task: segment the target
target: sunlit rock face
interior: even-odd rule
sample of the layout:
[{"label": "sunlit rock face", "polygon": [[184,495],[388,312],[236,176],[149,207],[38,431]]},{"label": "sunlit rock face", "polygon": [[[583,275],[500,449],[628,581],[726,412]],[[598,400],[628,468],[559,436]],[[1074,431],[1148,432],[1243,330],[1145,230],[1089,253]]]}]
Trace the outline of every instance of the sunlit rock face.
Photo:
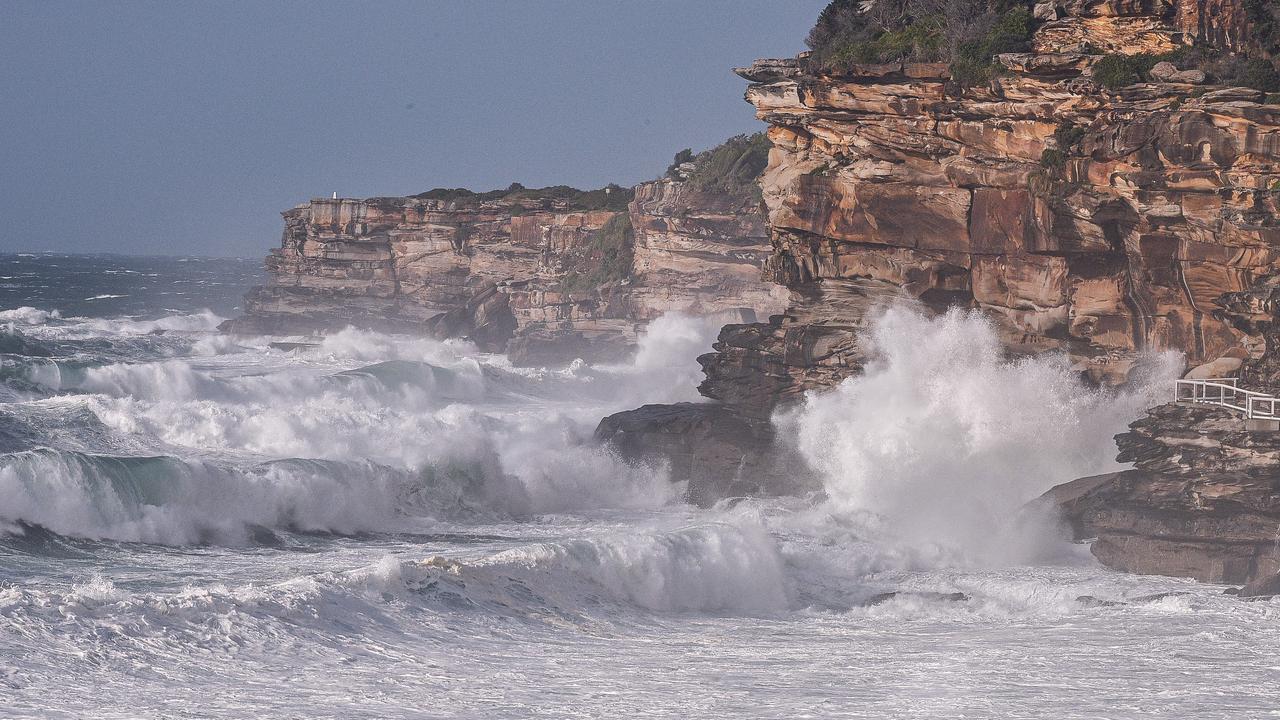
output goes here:
[{"label": "sunlit rock face", "polygon": [[246,299],[246,316],[231,323],[233,331],[288,333],[332,329],[348,325],[392,330],[427,331],[443,335],[467,335],[485,349],[501,350],[514,335],[547,324],[593,324],[624,346],[635,337],[624,306],[601,300],[598,287],[571,294],[559,288],[558,281],[569,271],[592,260],[586,250],[592,237],[622,211],[579,209],[548,199],[529,200],[507,197],[484,200],[472,195],[447,199],[421,197],[314,200],[284,212],[285,226],[281,244],[267,259],[268,285],[254,289]]},{"label": "sunlit rock face", "polygon": [[1255,91],[1176,82],[1144,83],[1109,92],[1090,77],[1096,51],[1160,52],[1193,37],[1235,43],[1242,11],[1234,2],[1066,2],[1050,6],[1055,19],[1039,26],[1033,52],[998,56],[1003,69],[985,86],[963,89],[950,82],[947,66],[918,64],[862,66],[836,78],[813,72],[804,60],[764,60],[736,72],[752,82],[745,96],[769,128],[773,149],[761,183],[773,250],[766,275],[792,290],[797,301],[782,319],[724,329],[715,354],[704,358],[706,395],[762,411],[802,389],[825,386],[857,370],[856,335],[867,306],[866,287],[901,293],[935,307],[957,304],[981,308],[997,321],[1009,349],[1016,353],[1064,350],[1084,377],[1105,384],[1124,383],[1142,351],[1180,349],[1191,367],[1223,358],[1257,358],[1264,348],[1262,334],[1223,314],[1222,296],[1247,291],[1280,263],[1280,196],[1280,110]]},{"label": "sunlit rock face", "polygon": [[291,334],[337,329],[346,326],[468,337],[486,350],[507,352],[520,364],[557,363],[578,357],[606,361],[621,360],[633,350],[638,328],[667,311],[724,316],[727,322],[754,321],[786,308],[786,289],[763,279],[760,271],[770,248],[759,204],[690,189],[678,176],[642,184],[614,198],[590,197],[592,207],[582,207],[580,194],[517,190],[501,194],[439,191],[411,197],[313,200],[285,212],[282,244],[267,257],[268,283],[247,295],[245,315],[227,324],[228,331]]},{"label": "sunlit rock face", "polygon": [[632,306],[637,319],[650,320],[671,311],[697,315],[744,312],[764,319],[785,309],[788,295],[785,288],[762,279],[761,268],[771,253],[769,235],[757,200],[741,199],[718,193],[699,192],[677,177],[636,185],[630,216],[635,235]]}]

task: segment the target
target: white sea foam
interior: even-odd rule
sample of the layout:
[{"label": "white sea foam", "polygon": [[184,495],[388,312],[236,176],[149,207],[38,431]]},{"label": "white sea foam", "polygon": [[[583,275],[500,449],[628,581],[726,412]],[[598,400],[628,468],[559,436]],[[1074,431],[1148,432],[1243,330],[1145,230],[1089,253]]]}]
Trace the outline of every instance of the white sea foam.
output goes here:
[{"label": "white sea foam", "polygon": [[378,529],[395,529],[399,524],[401,503],[413,481],[402,473],[363,462],[341,464],[306,461],[279,462],[241,468],[167,458],[118,458],[38,449],[0,456],[0,520],[11,526],[19,522],[39,526],[66,536],[181,545],[204,542],[240,544],[247,542],[254,527],[349,533]]},{"label": "white sea foam", "polygon": [[[561,374],[556,382],[579,388],[587,404],[570,403],[555,389],[526,384],[498,358],[487,364],[466,345],[347,330],[300,354],[273,357],[273,364],[262,364],[262,349],[216,344],[207,361],[177,358],[66,369],[54,362],[29,367],[30,379],[54,391],[76,391],[101,427],[117,434],[102,447],[142,448],[174,459],[118,468],[110,459],[44,454],[10,456],[3,472],[11,502],[3,518],[40,525],[70,536],[180,544],[194,541],[241,542],[250,526],[355,532],[393,527],[399,513],[437,515],[464,512],[519,516],[609,508],[657,508],[675,501],[682,490],[668,481],[663,468],[626,464],[590,440],[594,423],[612,404],[631,404],[632,393],[671,389],[663,370],[677,364],[679,352],[697,353],[705,342],[705,327],[682,317],[661,333],[647,335],[640,362],[581,377]],[[329,488],[332,477],[302,477],[294,470],[242,469],[243,463],[291,458],[374,464],[342,466],[341,488]],[[307,504],[308,492],[329,503],[350,493],[328,516]],[[158,499],[138,498],[137,484],[169,487]],[[511,412],[506,394],[518,387],[524,410]],[[230,465],[177,459],[221,455],[232,459]],[[604,377],[628,379],[626,383],[602,382]],[[543,401],[528,392],[547,392]]]},{"label": "white sea foam", "polygon": [[[684,506],[661,469],[621,464],[589,439],[599,416],[644,402],[695,399],[696,355],[710,347],[716,323],[671,317],[650,326],[633,363],[522,370],[467,345],[349,330],[292,353],[269,350],[262,339],[213,336],[214,316],[157,321],[64,319],[21,329],[40,340],[88,339],[110,357],[30,362],[26,380],[65,394],[6,404],[4,441],[36,439],[55,448],[0,454],[0,714],[11,717],[260,716],[284,717],[555,716],[733,717],[831,715],[882,717],[1252,717],[1267,713],[1280,617],[1273,602],[1242,603],[1211,586],[1102,571],[1081,547],[1036,567],[1011,565],[984,537],[997,517],[1054,482],[1106,468],[1114,450],[1108,436],[1141,411],[1141,390],[1112,397],[1081,387],[1057,359],[1003,362],[982,322],[963,314],[935,320],[890,312],[870,338],[881,355],[864,377],[816,397],[791,420],[831,497],[751,500],[708,511]],[[1031,399],[1047,419],[1011,403],[1014,391]],[[144,540],[150,547],[84,540]],[[92,694],[67,678],[93,678]],[[913,505],[932,522],[912,522]]]},{"label": "white sea foam", "polygon": [[1009,521],[1026,502],[1058,483],[1116,468],[1113,437],[1146,408],[1163,401],[1179,362],[1174,356],[1153,357],[1131,387],[1118,393],[1085,387],[1064,358],[1053,354],[1018,360],[1006,360],[994,326],[979,313],[957,310],[929,319],[912,308],[889,308],[873,324],[866,340],[874,356],[860,376],[848,378],[831,391],[810,393],[801,409],[778,419],[796,437],[806,460],[822,474],[832,506],[893,543],[902,542],[919,554],[936,554],[938,563],[1020,555],[1028,538],[1006,536]]},{"label": "white sea foam", "polygon": [[58,310],[48,311],[25,306],[14,309],[0,310],[0,323],[18,323],[26,325],[42,325],[50,320],[61,318]]}]

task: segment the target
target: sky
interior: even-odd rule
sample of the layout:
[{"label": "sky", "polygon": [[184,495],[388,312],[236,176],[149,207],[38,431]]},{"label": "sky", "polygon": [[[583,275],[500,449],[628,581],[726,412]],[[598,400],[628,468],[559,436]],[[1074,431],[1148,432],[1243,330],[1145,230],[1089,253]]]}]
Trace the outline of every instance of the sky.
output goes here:
[{"label": "sky", "polygon": [[705,149],[733,135],[763,129],[742,97],[746,83],[729,71],[758,57],[794,56],[826,0],[433,0],[368,2],[0,0],[0,250],[256,257],[279,243],[282,211],[312,197],[406,195],[436,187],[501,188],[517,181],[527,186],[631,184],[659,176],[680,148]]}]

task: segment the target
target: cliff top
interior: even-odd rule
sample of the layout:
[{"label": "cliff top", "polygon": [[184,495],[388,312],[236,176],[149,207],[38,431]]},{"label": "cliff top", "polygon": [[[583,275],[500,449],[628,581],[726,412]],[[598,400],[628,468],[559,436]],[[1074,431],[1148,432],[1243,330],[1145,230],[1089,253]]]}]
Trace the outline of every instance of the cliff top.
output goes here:
[{"label": "cliff top", "polygon": [[[1024,69],[1016,58],[1062,56],[1054,65],[1088,72],[1108,90],[1151,81],[1200,82],[1251,89],[1275,95],[1268,100],[1280,103],[1280,3],[1267,0],[994,0],[881,0],[870,5],[854,0],[833,0],[822,12],[807,39],[810,49],[793,61],[763,60],[736,72],[754,82],[771,82],[803,75],[879,81],[893,77],[946,79],[961,89],[985,85],[1009,69]],[[1169,71],[1182,74],[1169,81]]]},{"label": "cliff top", "polygon": [[506,189],[483,192],[477,192],[462,188],[437,188],[409,197],[413,199],[441,201],[456,207],[488,206],[517,206],[531,210],[592,211],[598,210],[625,211],[634,194],[632,189],[613,184],[598,189],[582,190],[565,185],[552,186],[541,188],[527,188],[518,183],[514,183]]}]

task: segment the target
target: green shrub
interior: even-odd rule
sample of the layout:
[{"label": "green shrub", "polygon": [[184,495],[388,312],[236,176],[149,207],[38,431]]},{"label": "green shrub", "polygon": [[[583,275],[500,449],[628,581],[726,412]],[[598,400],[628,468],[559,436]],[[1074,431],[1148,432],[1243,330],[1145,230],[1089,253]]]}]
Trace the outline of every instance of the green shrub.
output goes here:
[{"label": "green shrub", "polygon": [[996,68],[993,59],[996,54],[1028,50],[1034,22],[1029,3],[1019,0],[880,0],[863,4],[860,0],[833,0],[821,13],[806,41],[811,49],[810,66],[820,71],[839,72],[847,70],[850,65],[902,61],[950,63],[953,80],[964,87],[988,80]]},{"label": "green shrub", "polygon": [[1181,69],[1198,69],[1205,73],[1207,79],[1212,83],[1233,86],[1247,87],[1265,92],[1280,92],[1280,74],[1271,60],[1226,52],[1207,46],[1180,47],[1173,51],[1157,55],[1145,54],[1128,55],[1112,54],[1104,56],[1093,66],[1093,77],[1111,91],[1140,82],[1151,82],[1150,70],[1159,62],[1170,62]]},{"label": "green shrub", "polygon": [[1054,132],[1053,137],[1057,148],[1063,151],[1069,150],[1077,145],[1083,138],[1086,134],[1086,130],[1071,123],[1066,123],[1059,126]]},{"label": "green shrub", "polygon": [[628,212],[621,212],[611,218],[593,234],[584,247],[579,250],[574,265],[588,267],[585,271],[578,269],[569,271],[561,280],[561,289],[571,292],[592,290],[610,282],[621,281],[630,277],[633,265],[634,233]]},{"label": "green shrub", "polygon": [[1280,105],[1280,93],[1270,93],[1265,96],[1263,103],[1269,105]]},{"label": "green shrub", "polygon": [[1065,168],[1067,159],[1066,153],[1061,150],[1053,148],[1048,148],[1043,151],[1040,161],[1041,166],[1050,170],[1059,171]]},{"label": "green shrub", "polygon": [[1146,54],[1131,55],[1115,54],[1107,54],[1094,64],[1092,68],[1093,78],[1107,89],[1114,90],[1144,81],[1147,77],[1150,70],[1156,63],[1154,56]]},{"label": "green shrub", "polygon": [[1280,74],[1271,62],[1260,59],[1250,59],[1244,63],[1239,79],[1241,85],[1268,93],[1280,92]]},{"label": "green shrub", "polygon": [[686,180],[692,190],[699,192],[722,194],[739,201],[758,201],[760,197],[758,179],[768,163],[768,154],[771,144],[764,132],[736,136],[713,148],[693,156],[694,168]]},{"label": "green shrub", "polygon": [[952,79],[962,87],[970,87],[987,82],[998,67],[993,59],[999,54],[1024,51],[1030,49],[1030,41],[1034,26],[1034,19],[1030,10],[1020,5],[1000,14],[983,34],[973,40],[960,44],[951,61]]},{"label": "green shrub", "polygon": [[691,148],[685,148],[676,153],[672,163],[667,167],[666,176],[671,177],[675,177],[677,169],[681,165],[691,161],[695,158]]},{"label": "green shrub", "polygon": [[1131,85],[1152,80],[1150,72],[1159,62],[1169,62],[1180,68],[1197,64],[1191,52],[1183,47],[1167,53],[1159,54],[1138,53],[1133,55],[1115,54],[1106,54],[1093,65],[1092,72],[1094,79],[1108,89],[1114,90]]},{"label": "green shrub", "polygon": [[414,196],[420,199],[429,199],[471,204],[503,200],[513,202],[526,201],[546,207],[562,202],[564,209],[581,211],[604,210],[622,211],[626,209],[634,194],[632,189],[610,184],[603,188],[585,191],[564,185],[533,189],[529,189],[518,183],[514,183],[505,190],[497,190],[478,193],[464,188],[436,188]]},{"label": "green shrub", "polygon": [[1253,40],[1264,54],[1272,56],[1280,55],[1280,4],[1272,0],[1245,0],[1244,4],[1250,27],[1250,34]]}]

